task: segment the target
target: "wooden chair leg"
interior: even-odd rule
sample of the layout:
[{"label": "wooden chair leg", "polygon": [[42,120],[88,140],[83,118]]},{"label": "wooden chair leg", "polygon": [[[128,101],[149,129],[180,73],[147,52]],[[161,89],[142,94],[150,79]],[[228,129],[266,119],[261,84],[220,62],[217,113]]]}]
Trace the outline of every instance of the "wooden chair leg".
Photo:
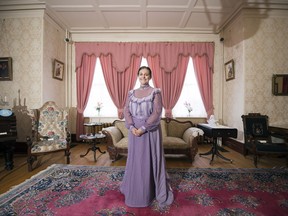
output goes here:
[{"label": "wooden chair leg", "polygon": [[66,163],[69,164],[70,164],[70,153],[67,149],[65,152],[66,158]]},{"label": "wooden chair leg", "polygon": [[254,154],[254,164],[257,169],[258,167],[257,166],[258,160],[257,156],[258,155]]},{"label": "wooden chair leg", "polygon": [[28,172],[31,172],[32,170],[32,163],[27,161],[28,167]]},{"label": "wooden chair leg", "polygon": [[28,169],[28,170],[30,173],[33,169],[32,164],[33,166],[34,161],[38,160],[37,159],[37,157],[35,156],[30,155],[27,159]]}]

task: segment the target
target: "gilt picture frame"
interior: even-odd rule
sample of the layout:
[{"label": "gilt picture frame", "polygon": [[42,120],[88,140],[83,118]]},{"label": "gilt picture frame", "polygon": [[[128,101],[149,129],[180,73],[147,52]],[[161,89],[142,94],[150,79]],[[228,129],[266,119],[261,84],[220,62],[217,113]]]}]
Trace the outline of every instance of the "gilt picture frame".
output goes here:
[{"label": "gilt picture frame", "polygon": [[234,65],[234,61],[233,59],[225,63],[225,77],[226,81],[228,81],[234,79],[235,79],[235,74]]},{"label": "gilt picture frame", "polygon": [[0,81],[12,81],[13,79],[12,61],[12,57],[1,57],[0,60]]},{"label": "gilt picture frame", "polygon": [[54,59],[53,73],[53,77],[54,79],[63,80],[64,74],[64,63],[56,59]]}]

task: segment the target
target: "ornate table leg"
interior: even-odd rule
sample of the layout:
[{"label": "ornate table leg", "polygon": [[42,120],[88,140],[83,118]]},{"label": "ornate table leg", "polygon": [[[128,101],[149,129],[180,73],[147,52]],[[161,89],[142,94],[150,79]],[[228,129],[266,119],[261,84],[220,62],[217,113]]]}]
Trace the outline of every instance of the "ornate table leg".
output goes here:
[{"label": "ornate table leg", "polygon": [[227,158],[220,154],[219,150],[218,152],[217,138],[213,138],[213,143],[212,147],[208,152],[204,153],[199,153],[199,156],[207,155],[211,155],[212,153],[212,157],[210,161],[210,164],[212,164],[215,155],[223,159],[232,162],[230,163],[234,162],[232,160]]},{"label": "ornate table leg", "polygon": [[80,157],[84,157],[91,151],[95,152],[94,153],[94,162],[95,162],[97,161],[96,156],[96,152],[97,150],[102,154],[106,153],[106,151],[101,151],[101,149],[97,146],[95,146],[101,142],[97,141],[97,138],[92,140],[90,138],[89,143],[91,143],[92,141],[93,145],[93,146],[89,148],[88,149],[86,153],[82,155],[80,155]]}]

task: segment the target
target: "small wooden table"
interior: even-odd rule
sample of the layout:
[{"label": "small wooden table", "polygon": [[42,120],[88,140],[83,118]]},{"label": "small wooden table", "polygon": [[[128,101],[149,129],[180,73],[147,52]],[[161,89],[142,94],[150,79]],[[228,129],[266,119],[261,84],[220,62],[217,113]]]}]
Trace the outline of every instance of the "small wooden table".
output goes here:
[{"label": "small wooden table", "polygon": [[89,148],[88,149],[86,153],[79,156],[81,157],[85,157],[89,152],[89,151],[93,151],[94,153],[94,159],[95,163],[97,161],[96,156],[96,152],[97,150],[102,154],[106,153],[106,151],[101,151],[101,149],[96,145],[102,142],[100,141],[103,140],[106,136],[104,134],[100,133],[96,133],[95,135],[91,134],[93,135],[80,135],[80,139],[81,139],[86,142],[94,144],[93,145],[93,146]]},{"label": "small wooden table", "polygon": [[212,159],[210,160],[210,164],[213,162],[214,158],[215,155],[223,159],[231,162],[232,164],[232,160],[227,158],[220,154],[220,153],[218,150],[217,138],[219,137],[223,138],[224,137],[232,137],[237,138],[237,130],[236,128],[232,128],[221,125],[215,126],[211,126],[208,124],[201,124],[203,123],[199,124],[196,126],[204,131],[204,135],[209,137],[213,138],[213,145],[210,151],[209,151],[205,153],[201,153],[199,154],[200,156],[205,155],[211,155],[212,153]]}]

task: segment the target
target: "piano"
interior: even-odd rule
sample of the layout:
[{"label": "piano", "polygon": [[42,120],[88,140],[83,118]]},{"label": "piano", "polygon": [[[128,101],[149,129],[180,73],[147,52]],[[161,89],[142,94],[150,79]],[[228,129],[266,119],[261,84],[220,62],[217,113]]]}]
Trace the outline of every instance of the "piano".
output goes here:
[{"label": "piano", "polygon": [[5,164],[5,169],[8,170],[12,170],[14,166],[13,158],[14,146],[15,142],[16,144],[17,134],[16,121],[16,117],[12,112],[12,115],[8,116],[0,116],[0,150],[4,152]]}]

